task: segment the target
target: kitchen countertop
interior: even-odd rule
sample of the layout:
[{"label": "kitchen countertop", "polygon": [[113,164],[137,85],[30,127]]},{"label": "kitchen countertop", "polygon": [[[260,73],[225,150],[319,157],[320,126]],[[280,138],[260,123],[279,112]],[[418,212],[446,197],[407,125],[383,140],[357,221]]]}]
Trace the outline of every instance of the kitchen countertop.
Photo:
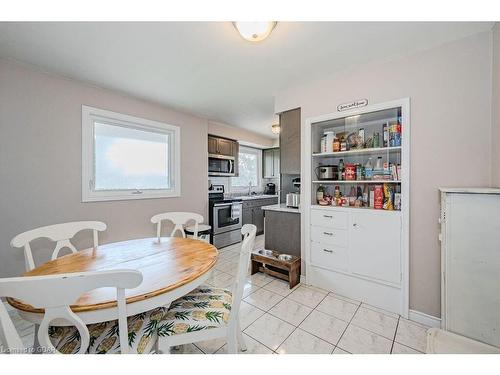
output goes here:
[{"label": "kitchen countertop", "polygon": [[256,194],[258,195],[253,195],[247,196],[249,195],[241,196],[233,196],[233,198],[236,198],[241,199],[244,201],[248,200],[265,199],[274,198],[278,198],[278,195]]},{"label": "kitchen countertop", "polygon": [[287,207],[286,204],[282,203],[279,204],[271,205],[261,207],[262,210],[276,211],[283,212],[296,213],[300,214],[300,209],[298,208]]}]

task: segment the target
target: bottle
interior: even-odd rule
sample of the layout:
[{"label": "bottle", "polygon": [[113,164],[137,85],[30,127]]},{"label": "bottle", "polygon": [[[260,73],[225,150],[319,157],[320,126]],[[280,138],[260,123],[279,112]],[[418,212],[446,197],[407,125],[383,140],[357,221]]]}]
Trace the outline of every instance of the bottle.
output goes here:
[{"label": "bottle", "polygon": [[316,198],[318,203],[323,200],[324,196],[325,189],[323,185],[319,185],[318,189],[317,187]]},{"label": "bottle", "polygon": [[370,156],[366,164],[365,165],[365,179],[367,180],[371,180],[373,176],[373,168],[372,159]]},{"label": "bottle", "polygon": [[373,148],[379,148],[380,146],[380,136],[378,132],[376,132],[375,134],[374,132],[373,139]]},{"label": "bottle", "polygon": [[362,200],[363,200],[363,206],[367,207],[368,205],[369,207],[369,192],[368,185],[365,185],[364,188]]},{"label": "bottle", "polygon": [[389,124],[387,121],[383,126],[383,147],[388,147],[389,139],[389,127],[388,129]]},{"label": "bottle", "polygon": [[337,184],[335,187],[334,193],[334,197],[337,199],[341,197],[340,187]]},{"label": "bottle", "polygon": [[339,180],[343,180],[344,178],[344,163],[343,159],[340,159],[338,169],[339,176]]},{"label": "bottle", "polygon": [[383,169],[382,157],[379,156],[377,159],[376,165],[375,166],[375,170],[379,170],[379,171]]},{"label": "bottle", "polygon": [[365,132],[364,128],[360,128],[358,131],[358,148],[364,148],[365,146]]}]

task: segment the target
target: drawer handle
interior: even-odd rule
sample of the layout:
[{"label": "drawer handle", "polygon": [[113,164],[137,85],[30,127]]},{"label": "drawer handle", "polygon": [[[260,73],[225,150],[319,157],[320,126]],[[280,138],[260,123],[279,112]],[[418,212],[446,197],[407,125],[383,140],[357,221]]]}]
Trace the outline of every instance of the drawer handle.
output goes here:
[{"label": "drawer handle", "polygon": [[329,253],[333,253],[333,250],[325,249],[323,249],[323,251]]},{"label": "drawer handle", "polygon": [[333,236],[333,233],[329,232],[323,232],[324,235]]},{"label": "drawer handle", "polygon": [[334,216],[328,215],[323,215],[323,217],[332,219],[333,217]]}]

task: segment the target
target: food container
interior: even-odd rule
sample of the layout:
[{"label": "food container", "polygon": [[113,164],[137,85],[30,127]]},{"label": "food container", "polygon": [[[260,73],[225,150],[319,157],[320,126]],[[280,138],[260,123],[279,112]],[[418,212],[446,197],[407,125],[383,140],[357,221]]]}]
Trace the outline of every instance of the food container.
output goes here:
[{"label": "food container", "polygon": [[354,164],[346,164],[345,167],[345,180],[350,181],[356,180],[356,165]]},{"label": "food container", "polygon": [[377,209],[383,209],[384,199],[383,185],[376,185],[374,188],[374,208]]},{"label": "food container", "polygon": [[323,135],[321,138],[320,148],[320,152],[323,153],[327,152],[326,145],[326,135]]},{"label": "food container", "polygon": [[325,131],[324,134],[326,137],[326,152],[333,152],[333,145],[335,138],[335,133],[332,131]]},{"label": "food container", "polygon": [[333,152],[339,152],[341,149],[341,144],[339,139],[337,138],[335,138],[333,145]]}]

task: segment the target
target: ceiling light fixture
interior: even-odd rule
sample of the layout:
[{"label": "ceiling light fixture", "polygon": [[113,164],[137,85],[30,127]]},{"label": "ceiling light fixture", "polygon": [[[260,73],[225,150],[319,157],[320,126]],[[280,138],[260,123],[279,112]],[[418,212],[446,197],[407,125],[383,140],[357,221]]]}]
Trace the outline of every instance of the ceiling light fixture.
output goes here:
[{"label": "ceiling light fixture", "polygon": [[273,134],[279,134],[280,132],[280,124],[273,124],[271,130]]},{"label": "ceiling light fixture", "polygon": [[253,42],[258,42],[263,40],[267,38],[276,26],[277,22],[233,22],[233,24],[236,29],[244,39]]}]

